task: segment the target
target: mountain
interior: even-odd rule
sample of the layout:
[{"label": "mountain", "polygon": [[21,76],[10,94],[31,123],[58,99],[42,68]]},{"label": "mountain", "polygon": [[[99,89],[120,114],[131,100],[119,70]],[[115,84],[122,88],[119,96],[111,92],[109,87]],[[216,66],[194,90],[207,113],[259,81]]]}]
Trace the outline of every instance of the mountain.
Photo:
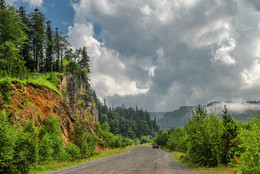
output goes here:
[{"label": "mountain", "polygon": [[[239,121],[246,122],[251,119],[252,116],[260,115],[260,101],[215,101],[203,106],[207,109],[208,114],[213,113],[220,116],[225,106],[227,108],[232,117]],[[156,121],[162,130],[166,130],[171,128],[174,127],[184,127],[188,120],[192,118],[193,112],[195,108],[195,106],[181,106],[180,108],[175,110],[171,112],[150,112],[151,118],[156,118]]]}]

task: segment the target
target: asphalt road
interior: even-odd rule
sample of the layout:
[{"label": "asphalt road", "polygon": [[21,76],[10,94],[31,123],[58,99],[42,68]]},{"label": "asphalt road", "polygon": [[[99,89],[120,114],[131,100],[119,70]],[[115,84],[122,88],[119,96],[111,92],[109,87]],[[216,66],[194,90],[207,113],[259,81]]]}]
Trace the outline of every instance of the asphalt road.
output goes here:
[{"label": "asphalt road", "polygon": [[108,157],[101,158],[96,160],[80,164],[75,166],[54,171],[47,173],[50,174],[189,174],[193,173],[193,170],[176,162],[172,158],[172,154],[159,149],[153,149],[152,146],[135,146],[134,148],[124,153]]}]

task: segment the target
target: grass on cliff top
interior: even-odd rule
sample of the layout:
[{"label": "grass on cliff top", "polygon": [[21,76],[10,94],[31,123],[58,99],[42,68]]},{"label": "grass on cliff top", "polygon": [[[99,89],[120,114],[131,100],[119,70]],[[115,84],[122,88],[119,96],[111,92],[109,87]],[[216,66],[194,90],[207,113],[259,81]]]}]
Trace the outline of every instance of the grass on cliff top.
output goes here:
[{"label": "grass on cliff top", "polygon": [[37,168],[31,170],[29,173],[32,174],[47,172],[53,171],[56,170],[67,167],[69,167],[86,162],[90,161],[104,157],[110,156],[122,153],[133,148],[135,146],[128,146],[128,147],[121,149],[119,148],[107,151],[101,152],[97,155],[91,157],[87,159],[81,159],[73,161],[50,161],[37,167]]},{"label": "grass on cliff top", "polygon": [[38,78],[37,75],[35,73],[31,73],[27,79],[22,79],[11,77],[5,77],[0,79],[0,84],[4,83],[13,82],[17,82],[23,85],[31,84],[32,85],[39,87],[41,86],[46,87],[54,91],[61,96],[62,96],[59,90],[58,91],[58,86],[59,80],[57,77],[57,75],[63,75],[59,73],[52,73],[54,74],[48,73],[40,73]]}]

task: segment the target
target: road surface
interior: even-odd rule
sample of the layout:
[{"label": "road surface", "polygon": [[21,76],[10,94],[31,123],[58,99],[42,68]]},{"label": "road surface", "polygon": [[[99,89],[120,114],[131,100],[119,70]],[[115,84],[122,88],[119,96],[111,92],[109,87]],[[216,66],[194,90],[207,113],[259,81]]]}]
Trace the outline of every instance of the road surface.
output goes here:
[{"label": "road surface", "polygon": [[134,148],[124,153],[108,157],[102,158],[92,161],[80,164],[75,166],[54,171],[47,173],[50,174],[192,174],[193,170],[176,162],[172,158],[172,154],[159,149],[153,149],[152,146],[135,146]]}]

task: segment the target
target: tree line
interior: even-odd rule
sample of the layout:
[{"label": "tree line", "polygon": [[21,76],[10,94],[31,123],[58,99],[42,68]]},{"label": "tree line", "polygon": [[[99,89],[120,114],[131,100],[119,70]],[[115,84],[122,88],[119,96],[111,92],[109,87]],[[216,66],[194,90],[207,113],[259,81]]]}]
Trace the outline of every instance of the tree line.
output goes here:
[{"label": "tree line", "polygon": [[146,138],[148,142],[149,140],[148,139],[143,136],[150,136],[152,136],[150,138],[155,136],[159,130],[159,126],[156,123],[156,119],[152,120],[148,112],[141,109],[131,107],[129,108],[125,108],[124,105],[116,107],[117,108],[109,108],[105,105],[102,104],[97,98],[97,97],[94,90],[93,92],[93,96],[98,110],[99,116],[98,114],[100,124],[102,125],[104,124],[108,124],[112,133],[116,135],[117,134],[133,139],[138,138],[136,139],[142,140],[142,136],[144,141]]},{"label": "tree line", "polygon": [[26,10],[23,6],[17,9],[7,3],[3,0],[0,0],[0,76],[12,76],[22,78],[28,76],[29,71],[38,73],[47,72],[60,72],[62,73],[67,72],[81,75],[83,79],[87,79],[87,77],[84,73],[90,73],[89,63],[90,59],[87,53],[86,47],[81,48],[74,50],[69,43],[66,36],[63,35],[58,28],[52,29],[50,20],[48,20],[40,10],[36,8],[31,13],[27,14]]},{"label": "tree line", "polygon": [[173,151],[184,152],[183,160],[194,166],[206,167],[227,166],[236,166],[244,173],[256,174],[260,172],[260,143],[259,139],[260,135],[260,120],[259,116],[251,119],[251,121],[244,123],[236,121],[229,113],[226,108],[223,111],[221,116],[213,114],[208,114],[205,108],[199,105],[196,108],[192,118],[183,128],[176,127],[166,131],[160,131],[153,141],[157,143],[161,146],[163,146]]}]

